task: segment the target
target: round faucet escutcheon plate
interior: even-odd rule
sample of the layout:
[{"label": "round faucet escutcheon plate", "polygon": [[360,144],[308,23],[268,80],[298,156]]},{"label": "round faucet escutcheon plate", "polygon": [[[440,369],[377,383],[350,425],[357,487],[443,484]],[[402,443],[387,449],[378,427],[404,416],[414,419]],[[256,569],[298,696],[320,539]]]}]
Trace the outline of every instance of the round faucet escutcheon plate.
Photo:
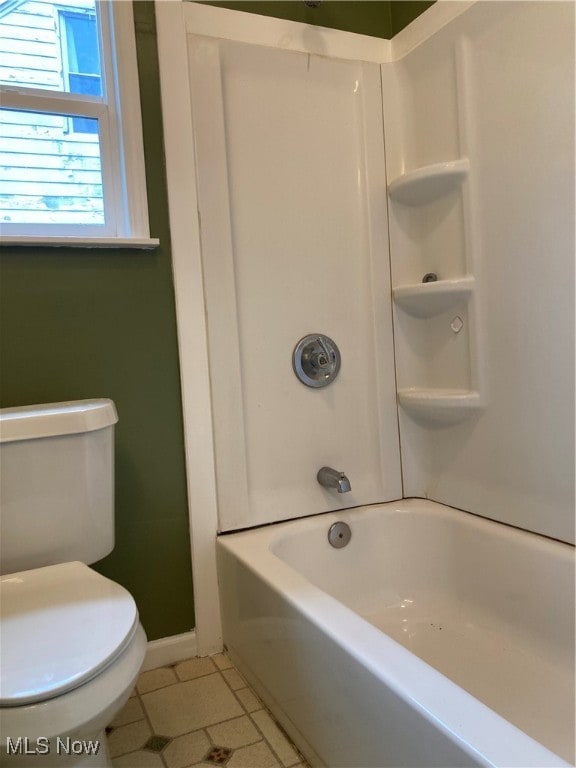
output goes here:
[{"label": "round faucet escutcheon plate", "polygon": [[292,358],[293,368],[298,379],[308,387],[319,388],[327,386],[336,378],[340,369],[341,361],[340,352],[335,342],[329,337],[323,334],[308,334],[299,341],[294,349]]}]

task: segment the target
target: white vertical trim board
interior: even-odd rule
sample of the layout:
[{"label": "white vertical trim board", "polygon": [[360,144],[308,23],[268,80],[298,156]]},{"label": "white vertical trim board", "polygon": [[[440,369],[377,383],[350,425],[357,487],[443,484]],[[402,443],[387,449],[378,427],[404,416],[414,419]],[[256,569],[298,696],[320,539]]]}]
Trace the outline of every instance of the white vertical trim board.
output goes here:
[{"label": "white vertical trim board", "polygon": [[183,19],[183,4],[179,2],[156,2],[156,10],[170,221],[180,362],[189,508],[197,649],[199,656],[221,651],[222,640],[217,579],[215,542],[217,529],[217,507],[212,427],[212,410],[209,378],[204,295],[202,277],[199,224],[197,210],[196,176],[186,38]]}]

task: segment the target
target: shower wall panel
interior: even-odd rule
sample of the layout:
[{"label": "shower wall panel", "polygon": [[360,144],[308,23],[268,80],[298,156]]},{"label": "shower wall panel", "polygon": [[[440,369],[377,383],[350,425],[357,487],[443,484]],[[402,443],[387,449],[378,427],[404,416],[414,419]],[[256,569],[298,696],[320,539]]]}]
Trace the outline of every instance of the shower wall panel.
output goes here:
[{"label": "shower wall panel", "polygon": [[[479,2],[398,61],[383,66],[387,167],[391,188],[390,233],[404,489],[405,495],[421,496],[569,542],[574,542],[574,175],[575,169],[574,6],[573,2]],[[434,271],[439,281],[423,284],[422,277]]]},{"label": "shower wall panel", "polygon": [[[189,47],[205,293],[207,310],[220,530],[229,530],[353,506],[402,497],[394,372],[380,72],[378,66],[201,37],[191,37]],[[291,352],[301,337],[313,333],[325,334],[336,342],[343,358],[338,378],[324,389],[307,387],[294,376]],[[320,486],[315,475],[324,464],[346,473],[353,489],[344,495]]]}]

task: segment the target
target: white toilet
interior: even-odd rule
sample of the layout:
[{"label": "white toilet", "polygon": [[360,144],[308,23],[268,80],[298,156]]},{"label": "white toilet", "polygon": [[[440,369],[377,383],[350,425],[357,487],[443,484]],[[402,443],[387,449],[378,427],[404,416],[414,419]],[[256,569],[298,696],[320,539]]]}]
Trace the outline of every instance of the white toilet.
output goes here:
[{"label": "white toilet", "polygon": [[114,548],[114,427],[117,417],[113,401],[102,399],[0,409],[0,677],[0,766],[98,766],[111,767],[104,731],[130,695],[146,652],[146,638],[133,597],[122,587],[99,574],[86,565],[101,559]]}]

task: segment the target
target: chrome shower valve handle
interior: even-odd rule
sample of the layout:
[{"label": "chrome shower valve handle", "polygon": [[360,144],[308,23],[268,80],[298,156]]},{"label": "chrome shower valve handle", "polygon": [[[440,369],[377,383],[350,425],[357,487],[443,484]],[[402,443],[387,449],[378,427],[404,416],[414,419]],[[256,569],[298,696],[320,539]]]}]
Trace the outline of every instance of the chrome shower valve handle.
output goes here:
[{"label": "chrome shower valve handle", "polygon": [[340,353],[337,346],[333,340],[323,334],[311,334],[302,338],[295,347],[293,354],[293,368],[296,375],[306,386],[317,388],[324,387],[335,379],[339,371],[341,362]]}]

